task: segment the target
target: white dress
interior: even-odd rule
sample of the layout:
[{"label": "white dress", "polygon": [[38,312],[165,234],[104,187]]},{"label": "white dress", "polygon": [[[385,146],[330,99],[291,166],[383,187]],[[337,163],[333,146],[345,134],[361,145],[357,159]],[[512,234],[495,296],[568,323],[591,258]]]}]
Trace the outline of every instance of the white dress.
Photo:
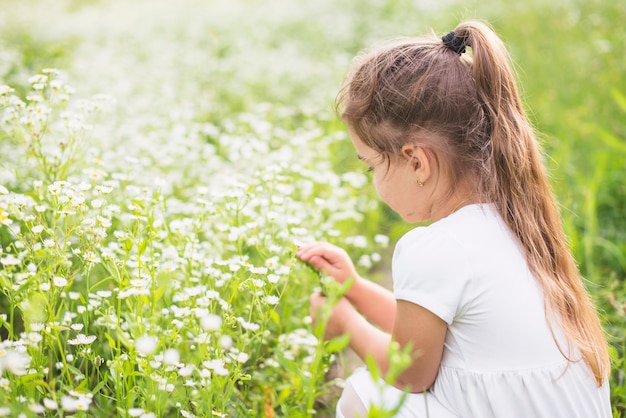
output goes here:
[{"label": "white dress", "polygon": [[[423,306],[445,321],[448,328],[441,365],[434,386],[426,394],[409,394],[397,417],[527,418],[532,417],[602,418],[612,416],[608,382],[598,389],[589,367],[581,360],[569,364],[555,342],[546,320],[541,289],[527,266],[522,250],[492,205],[470,205],[426,227],[417,227],[401,238],[395,249],[392,266],[395,298]],[[394,406],[402,395],[401,391],[382,382],[374,382],[366,369],[359,369],[347,380],[367,409],[372,405]],[[556,321],[552,321],[562,348],[567,353],[567,346]],[[580,358],[574,349],[571,355]]]}]

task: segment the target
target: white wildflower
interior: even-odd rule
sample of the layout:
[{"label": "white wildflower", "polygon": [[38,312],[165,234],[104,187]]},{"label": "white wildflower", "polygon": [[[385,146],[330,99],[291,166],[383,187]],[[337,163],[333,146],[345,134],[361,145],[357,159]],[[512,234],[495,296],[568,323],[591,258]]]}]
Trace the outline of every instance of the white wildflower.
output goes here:
[{"label": "white wildflower", "polygon": [[87,336],[83,334],[78,334],[76,338],[74,339],[68,340],[68,344],[73,345],[89,345],[93,343],[96,339],[97,337],[94,335]]},{"label": "white wildflower", "polygon": [[62,288],[66,287],[68,283],[67,279],[64,278],[60,276],[55,276],[53,279],[53,284],[57,287]]},{"label": "white wildflower", "polygon": [[78,184],[78,189],[82,191],[87,191],[91,189],[91,184],[84,182],[80,182],[82,183]]},{"label": "white wildflower", "polygon": [[163,353],[163,360],[164,364],[169,365],[173,365],[178,364],[180,360],[180,356],[179,352],[175,349],[172,348],[167,350]]},{"label": "white wildflower", "polygon": [[236,319],[241,325],[244,329],[252,331],[256,331],[259,330],[260,326],[258,324],[246,321],[246,320],[240,317]]},{"label": "white wildflower", "polygon": [[229,349],[232,346],[233,342],[233,338],[228,335],[224,335],[220,337],[219,343],[221,347],[225,349]]},{"label": "white wildflower", "polygon": [[7,225],[11,225],[14,222],[8,217],[8,213],[2,210],[0,210],[0,223],[9,226]]},{"label": "white wildflower", "polygon": [[347,242],[345,243],[351,244],[356,247],[359,248],[365,248],[367,245],[367,239],[366,237],[361,235],[356,235],[358,236],[347,237],[345,241]]},{"label": "white wildflower", "polygon": [[363,254],[359,259],[357,262],[357,265],[364,268],[364,269],[368,269],[371,268],[373,264],[372,263],[370,256],[366,254]]},{"label": "white wildflower", "polygon": [[212,370],[215,374],[219,375],[224,376],[228,375],[228,370],[225,368],[224,361],[220,359],[215,359],[213,360],[205,361],[203,364],[206,368]]},{"label": "white wildflower", "polygon": [[384,247],[387,247],[389,243],[389,237],[385,235],[379,234],[378,234],[374,236],[374,242]]},{"label": "white wildflower", "polygon": [[35,403],[31,404],[28,407],[30,411],[36,414],[41,414],[45,413],[45,409],[44,406],[37,404],[33,404]]},{"label": "white wildflower", "polygon": [[209,314],[201,318],[201,325],[204,330],[209,331],[214,331],[219,330],[222,324],[222,319],[220,316],[213,314]]},{"label": "white wildflower", "polygon": [[70,396],[64,396],[61,400],[61,406],[63,410],[70,412],[76,411],[77,407],[76,406],[76,399]]},{"label": "white wildflower", "polygon": [[58,404],[57,402],[53,400],[48,398],[44,398],[43,401],[43,405],[48,409],[54,410],[58,409]]},{"label": "white wildflower", "polygon": [[279,299],[277,296],[273,295],[267,295],[265,298],[265,302],[270,305],[275,305],[279,303]]},{"label": "white wildflower", "polygon": [[270,269],[272,269],[272,270],[276,268],[278,264],[278,256],[268,258],[265,262],[265,266]]},{"label": "white wildflower", "polygon": [[179,376],[184,377],[189,377],[193,373],[194,367],[193,365],[187,365],[185,366],[180,368],[178,372]]},{"label": "white wildflower", "polygon": [[251,273],[264,275],[267,274],[268,268],[266,267],[257,267],[251,266],[249,269]]},{"label": "white wildflower", "polygon": [[18,376],[24,375],[29,367],[31,358],[27,353],[20,351],[13,350],[11,351],[7,351],[4,355],[0,357],[1,367]]},{"label": "white wildflower", "polygon": [[79,396],[76,400],[76,410],[83,411],[84,411],[88,410],[90,405],[92,401],[90,397],[84,396]]},{"label": "white wildflower", "polygon": [[11,266],[18,265],[22,262],[20,260],[11,254],[8,254],[7,256],[0,258],[0,264],[7,266]]},{"label": "white wildflower", "polygon": [[135,347],[138,353],[143,356],[147,356],[151,354],[156,350],[158,343],[158,338],[151,336],[143,336],[138,338],[135,342]]},{"label": "white wildflower", "polygon": [[31,323],[30,326],[31,331],[38,332],[44,330],[45,326],[45,324],[41,323]]},{"label": "white wildflower", "polygon": [[95,189],[96,191],[101,193],[104,194],[108,194],[112,192],[113,191],[113,187],[107,186],[98,185]]},{"label": "white wildflower", "polygon": [[290,272],[290,267],[288,266],[280,266],[280,267],[276,269],[276,274],[281,275],[288,275]]}]

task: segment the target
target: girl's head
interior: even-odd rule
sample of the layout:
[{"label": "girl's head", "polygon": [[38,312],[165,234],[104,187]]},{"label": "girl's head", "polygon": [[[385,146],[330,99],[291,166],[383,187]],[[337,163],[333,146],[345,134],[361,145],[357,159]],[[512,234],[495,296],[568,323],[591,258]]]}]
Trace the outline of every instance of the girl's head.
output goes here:
[{"label": "girl's head", "polygon": [[[504,44],[485,23],[470,21],[459,24],[450,35],[440,38],[434,35],[398,40],[358,57],[339,94],[338,108],[349,129],[359,156],[384,173],[376,173],[374,182],[381,197],[407,220],[427,220],[426,201],[430,207],[430,215],[438,208],[445,208],[449,213],[466,200],[493,203],[524,249],[529,265],[543,288],[547,309],[560,315],[565,334],[580,350],[600,383],[610,369],[605,338],[594,307],[590,302],[568,247],[556,202],[552,195],[539,147],[532,128],[525,115]],[[570,356],[569,347],[562,347],[566,355]],[[436,219],[447,214],[440,210]]]},{"label": "girl's head", "polygon": [[[459,185],[466,186],[475,199],[493,201],[497,188],[497,174],[493,164],[494,146],[505,145],[496,143],[500,138],[504,143],[508,138],[494,136],[503,125],[512,125],[516,128],[525,130],[524,135],[533,135],[526,121],[504,46],[497,36],[485,24],[478,22],[466,22],[455,28],[453,41],[459,48],[453,48],[435,35],[413,38],[399,39],[358,58],[339,95],[339,108],[342,116],[349,126],[352,136],[387,160],[397,157],[406,158],[401,148],[408,144],[417,146],[423,150],[432,166],[432,177],[427,180],[438,185],[440,194],[444,199],[453,195]],[[472,55],[462,52],[466,46],[471,48]],[[524,155],[527,150],[519,149]],[[428,179],[415,179],[423,182]]]}]

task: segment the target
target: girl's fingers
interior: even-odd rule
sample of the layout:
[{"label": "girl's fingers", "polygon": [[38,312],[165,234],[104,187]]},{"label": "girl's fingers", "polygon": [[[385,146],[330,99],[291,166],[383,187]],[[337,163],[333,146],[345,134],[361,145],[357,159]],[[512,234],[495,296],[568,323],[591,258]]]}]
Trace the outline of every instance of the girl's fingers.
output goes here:
[{"label": "girl's fingers", "polygon": [[319,256],[325,259],[329,262],[340,257],[341,251],[339,248],[327,243],[320,242],[316,242],[299,248],[296,253],[299,258],[304,261],[308,261],[314,256]]},{"label": "girl's fingers", "polygon": [[327,260],[319,256],[315,255],[308,260],[309,263],[319,270],[322,270],[325,266],[329,265],[328,264]]},{"label": "girl's fingers", "polygon": [[299,248],[296,253],[298,257],[304,261],[308,261],[309,258],[313,255],[323,253],[323,250],[321,249],[322,243],[316,242]]},{"label": "girl's fingers", "polygon": [[312,293],[310,297],[310,301],[311,305],[315,305],[316,306],[322,303],[326,300],[326,297],[322,295],[319,291],[315,291],[317,292]]}]

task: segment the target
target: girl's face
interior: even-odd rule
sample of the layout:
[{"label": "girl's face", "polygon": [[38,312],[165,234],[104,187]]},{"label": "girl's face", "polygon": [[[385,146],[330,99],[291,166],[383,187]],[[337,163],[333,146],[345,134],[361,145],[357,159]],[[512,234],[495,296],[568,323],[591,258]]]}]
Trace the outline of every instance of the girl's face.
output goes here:
[{"label": "girl's face", "polygon": [[351,138],[359,159],[368,164],[368,170],[373,172],[373,184],[380,198],[407,222],[412,223],[426,221],[429,217],[423,189],[417,183],[418,177],[410,160],[401,156],[392,156],[387,159],[361,141],[356,135],[352,134]]}]

